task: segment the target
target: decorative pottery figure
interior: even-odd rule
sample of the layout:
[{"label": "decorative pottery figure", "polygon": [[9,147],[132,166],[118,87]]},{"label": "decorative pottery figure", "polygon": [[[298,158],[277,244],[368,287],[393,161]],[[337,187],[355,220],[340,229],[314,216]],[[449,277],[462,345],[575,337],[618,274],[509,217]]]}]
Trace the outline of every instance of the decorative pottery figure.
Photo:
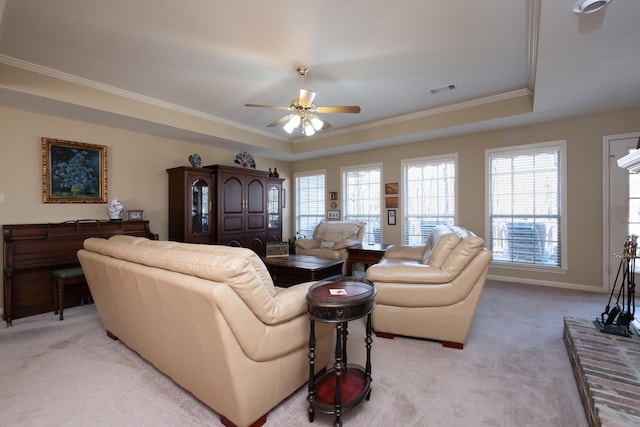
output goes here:
[{"label": "decorative pottery figure", "polygon": [[201,157],[196,153],[193,154],[188,157],[190,158],[188,158],[191,165],[196,168],[200,168],[202,167],[201,162]]},{"label": "decorative pottery figure", "polygon": [[122,219],[125,207],[119,200],[116,196],[115,198],[113,198],[108,206],[108,211],[110,219],[114,220],[121,219]]}]

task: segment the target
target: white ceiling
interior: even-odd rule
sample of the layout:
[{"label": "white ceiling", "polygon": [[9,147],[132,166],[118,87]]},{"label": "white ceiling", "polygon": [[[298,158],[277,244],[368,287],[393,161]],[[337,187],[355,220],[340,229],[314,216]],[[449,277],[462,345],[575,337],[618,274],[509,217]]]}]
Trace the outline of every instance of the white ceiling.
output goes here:
[{"label": "white ceiling", "polygon": [[[613,0],[603,11],[585,16],[572,13],[574,0],[456,0],[444,1],[406,0],[394,3],[387,0],[253,1],[183,0],[179,2],[150,0],[0,0],[0,70],[0,105],[36,111],[251,152],[267,157],[294,160],[391,144],[428,140],[433,138],[580,115],[640,107],[640,0]],[[286,134],[282,129],[265,126],[287,113],[281,110],[244,107],[245,103],[288,105],[301,86],[295,69],[302,64],[310,69],[303,86],[317,92],[316,105],[361,105],[361,114],[322,114],[334,127],[312,137]],[[15,68],[94,90],[90,102],[74,102],[60,86],[57,90],[27,89],[6,74]],[[102,95],[115,95],[194,118],[198,126],[164,122],[150,113],[131,114],[127,108],[115,112],[101,106]],[[429,89],[455,83],[456,90],[431,94]]]}]

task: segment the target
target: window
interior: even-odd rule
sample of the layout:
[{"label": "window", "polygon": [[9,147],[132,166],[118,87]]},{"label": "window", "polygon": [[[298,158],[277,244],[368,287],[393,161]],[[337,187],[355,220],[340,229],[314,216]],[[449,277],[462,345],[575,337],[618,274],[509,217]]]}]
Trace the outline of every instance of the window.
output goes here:
[{"label": "window", "polygon": [[538,144],[487,151],[489,237],[494,262],[557,268],[564,268],[566,257],[563,253],[566,229],[563,216],[564,198],[565,151],[566,141]]},{"label": "window", "polygon": [[381,166],[377,164],[357,167],[343,168],[342,172],[343,194],[344,219],[348,221],[358,221],[366,223],[365,232],[363,242],[368,243],[381,243]]},{"label": "window", "polygon": [[325,172],[311,172],[303,174],[297,174],[295,177],[296,199],[296,232],[308,237],[312,236],[316,226],[320,222],[324,220],[325,216]]},{"label": "window", "polygon": [[420,245],[424,244],[434,227],[439,224],[452,224],[456,223],[457,177],[456,172],[457,154],[410,160],[406,160],[402,162],[404,192],[403,207],[403,244]]}]

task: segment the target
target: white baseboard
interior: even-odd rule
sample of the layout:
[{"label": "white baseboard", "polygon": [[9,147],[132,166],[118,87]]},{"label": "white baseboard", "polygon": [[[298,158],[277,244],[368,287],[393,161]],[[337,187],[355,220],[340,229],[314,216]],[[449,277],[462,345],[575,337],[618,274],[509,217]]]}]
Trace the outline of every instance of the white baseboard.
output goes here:
[{"label": "white baseboard", "polygon": [[530,285],[542,286],[566,289],[599,293],[607,294],[606,293],[610,292],[600,287],[582,285],[570,283],[551,281],[517,278],[509,276],[488,275],[486,279],[505,282],[520,283]]}]

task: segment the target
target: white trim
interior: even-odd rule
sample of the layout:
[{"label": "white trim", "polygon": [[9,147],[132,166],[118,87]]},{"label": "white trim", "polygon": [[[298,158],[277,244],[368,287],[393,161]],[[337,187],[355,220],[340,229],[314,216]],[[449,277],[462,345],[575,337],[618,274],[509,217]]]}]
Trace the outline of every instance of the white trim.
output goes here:
[{"label": "white trim", "polygon": [[[560,238],[560,266],[551,268],[555,271],[564,272],[569,271],[568,256],[567,200],[568,197],[567,192],[567,140],[556,140],[554,141],[517,145],[488,149],[485,150],[485,232],[486,240],[489,240],[491,235],[490,212],[491,198],[491,178],[490,161],[493,154],[500,153],[507,153],[511,154],[520,152],[525,153],[532,153],[548,147],[559,148],[560,152],[560,190],[561,194],[560,201],[560,225],[561,229]],[[542,265],[527,265],[526,268],[519,268],[517,263],[508,263],[513,269],[540,270],[549,271],[550,267]]]},{"label": "white trim", "polygon": [[610,186],[610,150],[611,142],[615,140],[622,140],[640,137],[640,132],[631,132],[631,133],[608,135],[602,136],[602,222],[602,236],[603,242],[602,246],[603,250],[602,255],[602,288],[609,292],[610,284],[609,269],[612,250],[610,246],[609,222],[610,202],[610,194],[609,190]]},{"label": "white trim", "polygon": [[[380,243],[384,241],[383,238],[386,215],[382,215],[386,210],[385,206],[384,185],[384,175],[383,162],[377,162],[373,163],[357,165],[345,166],[340,168],[340,189],[341,193],[339,197],[340,199],[342,210],[342,215],[343,221],[347,216],[347,205],[346,196],[347,192],[345,188],[345,173],[363,170],[372,170],[377,169],[380,173],[379,196],[380,205],[378,215],[380,226]],[[365,230],[366,235],[367,234],[374,231],[372,230]],[[399,207],[401,209],[400,204]]]},{"label": "white trim", "polygon": [[446,160],[453,159],[455,171],[454,180],[454,224],[458,224],[458,206],[459,202],[458,191],[459,187],[458,183],[459,171],[458,152],[452,153],[401,160],[401,181],[399,191],[399,210],[400,214],[398,216],[402,219],[401,224],[401,242],[405,242],[406,221],[404,221],[406,209],[405,208],[407,193],[402,189],[406,189],[406,181],[407,177],[406,170],[407,165],[421,165],[425,163],[432,163],[437,162],[440,160]]},{"label": "white trim", "polygon": [[293,186],[292,192],[292,200],[290,201],[293,211],[293,217],[295,229],[295,233],[299,232],[298,215],[299,210],[298,207],[298,202],[299,198],[298,195],[299,187],[297,182],[299,178],[309,177],[314,176],[322,176],[324,180],[323,186],[325,194],[323,194],[324,200],[323,199],[324,204],[323,209],[324,215],[326,215],[327,207],[327,172],[325,168],[321,170],[298,172],[294,173],[292,186]]},{"label": "white trim", "polygon": [[[575,290],[606,294],[608,292],[598,287],[582,285],[570,283],[531,279],[520,278],[509,276],[503,276],[487,274],[487,280],[493,280],[502,282],[519,283],[529,285]],[[594,313],[595,317],[598,313]]]}]

